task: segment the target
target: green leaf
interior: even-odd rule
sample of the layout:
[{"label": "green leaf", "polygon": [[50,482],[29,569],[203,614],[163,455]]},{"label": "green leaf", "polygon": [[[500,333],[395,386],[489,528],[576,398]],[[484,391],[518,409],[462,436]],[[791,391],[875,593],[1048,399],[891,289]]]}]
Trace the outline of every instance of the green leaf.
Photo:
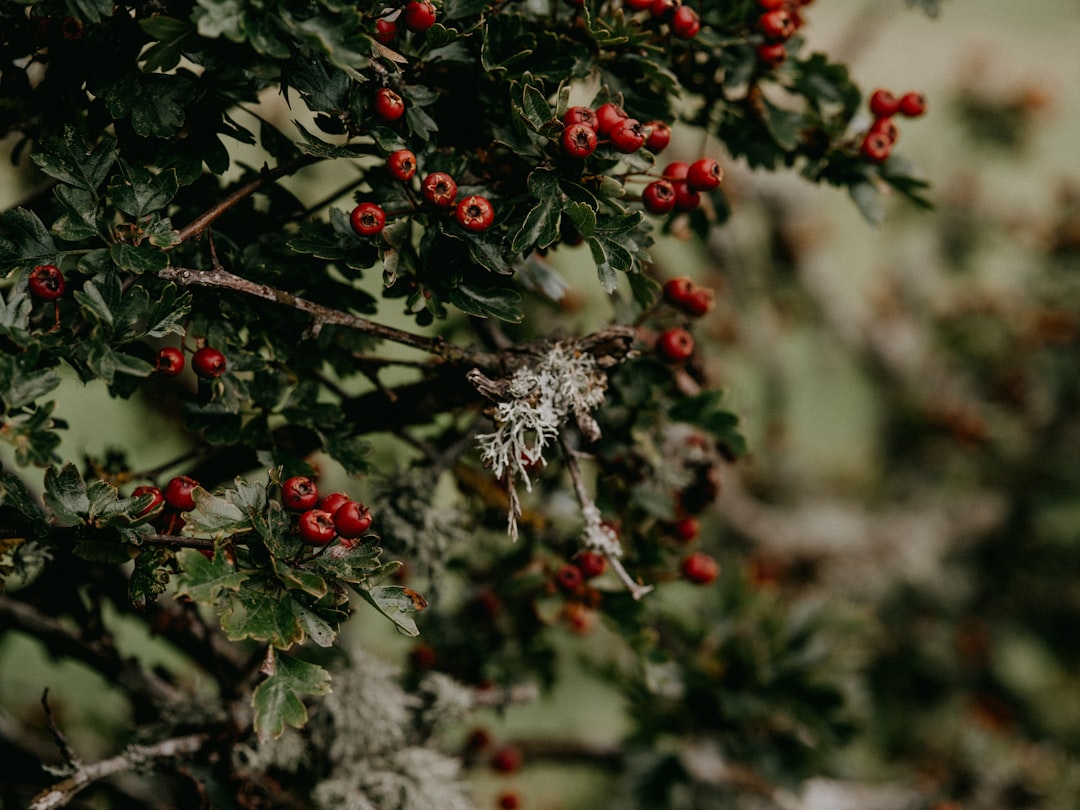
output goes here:
[{"label": "green leaf", "polygon": [[54,194],[58,201],[63,212],[53,223],[53,231],[64,240],[74,242],[94,237],[98,234],[98,218],[97,197],[93,192],[71,186],[61,185],[54,188]]},{"label": "green leaf", "polygon": [[145,32],[158,42],[142,53],[144,71],[160,70],[166,72],[176,67],[182,55],[185,41],[195,34],[196,28],[190,22],[159,14],[140,20],[139,24]]},{"label": "green leaf", "polygon": [[77,468],[70,461],[59,470],[52,465],[46,470],[44,482],[45,487],[44,502],[62,524],[69,525],[82,525],[84,516],[88,513],[90,504],[85,483]]},{"label": "green leaf", "polygon": [[192,494],[195,504],[194,509],[185,514],[185,531],[209,534],[217,539],[241,532],[251,531],[253,527],[248,513],[237,504],[229,491],[224,497],[213,495],[201,487],[197,487]]},{"label": "green leaf", "polygon": [[276,739],[282,735],[286,724],[301,729],[307,722],[307,711],[299,695],[325,696],[330,690],[330,675],[322,667],[279,654],[270,649],[263,671],[270,676],[257,686],[252,696],[251,704],[254,710],[254,729],[261,740]]},{"label": "green leaf", "polygon": [[163,208],[170,203],[180,186],[175,169],[166,169],[153,176],[145,167],[131,165],[121,159],[119,176],[113,179],[109,186],[109,192],[114,205],[122,211],[138,219],[149,213]]},{"label": "green leaf", "polygon": [[32,312],[33,303],[25,288],[20,285],[11,287],[6,303],[0,295],[0,332],[7,335],[21,345],[25,345],[25,341],[29,336],[29,319]]},{"label": "green leaf", "polygon": [[101,95],[113,117],[117,119],[130,118],[132,128],[142,137],[170,138],[177,134],[186,121],[184,107],[194,96],[194,87],[187,78],[174,74],[149,74],[136,72],[125,74],[115,82],[102,87]]},{"label": "green leaf", "polygon": [[147,314],[146,334],[152,337],[162,337],[173,333],[181,335],[185,333],[184,324],[189,316],[192,300],[191,292],[185,292],[181,295],[177,295],[178,290],[175,284],[169,283],[161,292],[160,298],[150,304]]},{"label": "green leaf", "polygon": [[306,634],[316,645],[323,647],[331,647],[339,634],[337,628],[313,610],[302,604],[295,597],[289,600],[294,613],[303,627]]},{"label": "green leaf", "polygon": [[0,505],[14,509],[30,521],[37,537],[43,536],[49,531],[45,513],[36,499],[30,493],[22,479],[15,475],[6,471],[0,465]]},{"label": "green leaf", "polygon": [[239,571],[228,561],[223,550],[218,547],[210,560],[197,549],[183,549],[177,553],[177,560],[182,570],[177,579],[176,596],[185,596],[201,604],[216,606],[221,596],[225,593],[237,592],[252,572]]},{"label": "green leaf", "polygon": [[687,422],[699,426],[713,435],[717,441],[723,444],[734,458],[746,454],[748,447],[746,441],[738,429],[739,418],[722,405],[723,391],[711,390],[692,397],[681,400],[669,410],[669,416],[674,420]]},{"label": "green leaf", "polygon": [[412,637],[419,636],[419,631],[412,617],[427,606],[426,600],[414,590],[400,586],[379,586],[369,589],[361,589],[357,592],[381,613],[394,623],[399,632]]},{"label": "green leaf", "polygon": [[326,580],[317,574],[305,570],[301,568],[291,566],[276,558],[273,561],[273,569],[279,580],[291,589],[295,589],[319,598],[325,595],[328,591],[328,586]]},{"label": "green leaf", "polygon": [[36,352],[15,355],[7,354],[0,355],[0,398],[8,412],[31,404],[38,398],[56,388],[60,382],[59,374],[53,368],[36,368],[38,357]]},{"label": "green leaf", "polygon": [[544,96],[535,86],[526,84],[524,88],[522,102],[522,114],[524,119],[534,131],[541,132],[554,117],[551,109]]},{"label": "green leaf", "polygon": [[139,610],[145,609],[148,603],[153,601],[167,589],[171,574],[169,564],[173,558],[172,553],[165,549],[149,549],[135,557],[134,567],[130,576],[128,592],[131,603]]},{"label": "green leaf", "polygon": [[110,248],[110,256],[115,264],[122,270],[135,273],[155,273],[167,268],[170,262],[166,253],[150,245],[141,245],[137,246],[125,243],[115,243]]},{"label": "green leaf", "polygon": [[46,174],[68,185],[96,195],[96,190],[105,181],[117,156],[116,141],[109,137],[103,137],[95,146],[90,146],[82,135],[67,125],[62,137],[46,137],[41,140],[32,158],[35,164]]},{"label": "green leaf", "polygon": [[852,184],[849,188],[849,193],[857,208],[863,217],[871,226],[878,227],[883,223],[886,215],[884,202],[877,185],[869,180],[864,180]]},{"label": "green leaf", "polygon": [[803,114],[786,110],[774,104],[762,95],[761,99],[765,111],[764,122],[769,132],[777,144],[786,151],[794,151],[798,146],[802,131],[808,124]]},{"label": "green leaf", "polygon": [[82,289],[74,292],[73,297],[85,310],[111,329],[114,323],[112,308],[118,304],[118,299],[120,291],[120,283],[114,274],[100,279],[100,287],[93,279],[85,282]]},{"label": "green leaf", "polygon": [[556,172],[546,169],[537,169],[529,177],[528,182],[529,190],[539,201],[530,211],[512,242],[512,250],[516,253],[523,253],[534,247],[544,248],[556,241],[559,235],[559,220],[561,212],[558,177]]},{"label": "green leaf", "polygon": [[28,268],[41,264],[60,264],[60,253],[51,236],[37,215],[29,210],[20,207],[0,213],[0,271],[6,271],[18,268]]},{"label": "green leaf", "polygon": [[315,558],[312,565],[318,570],[323,571],[330,577],[354,584],[360,584],[380,568],[379,558],[382,552],[381,548],[373,543],[363,542],[349,548],[339,545],[333,546],[325,553]]},{"label": "green leaf", "polygon": [[521,308],[521,295],[515,290],[503,287],[485,286],[474,283],[463,283],[458,286],[447,290],[445,296],[446,302],[467,314],[479,317],[493,317],[507,322],[520,323],[524,318],[524,313]]},{"label": "green leaf", "polygon": [[286,649],[303,641],[304,631],[291,606],[291,598],[281,598],[277,581],[264,577],[248,578],[236,594],[230,598],[221,623],[229,639],[235,641],[250,639],[269,644],[279,649]]}]

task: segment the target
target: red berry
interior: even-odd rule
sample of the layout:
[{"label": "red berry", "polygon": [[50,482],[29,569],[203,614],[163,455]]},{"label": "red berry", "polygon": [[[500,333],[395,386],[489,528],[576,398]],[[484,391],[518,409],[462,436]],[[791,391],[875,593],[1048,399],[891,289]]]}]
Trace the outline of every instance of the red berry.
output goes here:
[{"label": "red berry", "polygon": [[497,805],[500,810],[516,810],[521,807],[521,799],[519,794],[514,791],[505,791],[500,793],[497,799]]},{"label": "red berry", "polygon": [[675,188],[671,182],[661,179],[648,184],[642,192],[642,202],[645,208],[649,213],[658,215],[669,213],[675,206],[677,199]]},{"label": "red berry", "polygon": [[707,288],[696,287],[681,307],[685,313],[693,317],[700,317],[708,313],[712,309],[714,302],[714,294],[712,290]]},{"label": "red berry", "polygon": [[664,178],[671,181],[684,180],[687,176],[689,169],[689,164],[679,161],[675,161],[670,163],[664,168],[662,173]]},{"label": "red berry", "polygon": [[28,286],[30,294],[39,299],[46,301],[53,301],[61,297],[65,289],[65,280],[62,272],[57,266],[50,264],[35,266],[29,275]]},{"label": "red berry", "polygon": [[890,144],[895,144],[899,136],[899,129],[891,118],[877,118],[868,131],[882,134],[889,140]]},{"label": "red berry", "polygon": [[595,130],[598,124],[596,112],[589,107],[579,106],[575,106],[567,109],[562,118],[562,122],[565,126],[569,126],[573,124],[584,124]]},{"label": "red berry", "polygon": [[872,162],[879,163],[883,162],[888,159],[892,148],[892,143],[886,135],[880,132],[868,132],[864,138],[860,146],[860,152],[864,157]]},{"label": "red berry", "polygon": [[775,43],[762,43],[757,46],[756,51],[759,61],[771,68],[777,68],[787,60],[787,49],[783,42],[777,42]]},{"label": "red berry", "polygon": [[604,555],[594,551],[585,551],[578,555],[575,561],[582,575],[586,579],[592,579],[603,574],[607,566],[607,561]]},{"label": "red berry", "polygon": [[502,773],[510,773],[515,772],[521,769],[523,762],[523,755],[520,749],[516,746],[508,744],[500,747],[493,754],[490,760],[491,767],[495,770]]},{"label": "red berry", "polygon": [[915,92],[909,92],[900,97],[898,104],[898,111],[906,117],[918,117],[924,114],[926,110],[926,102],[925,98],[922,94]]},{"label": "red berry", "polygon": [[701,198],[699,192],[691,189],[685,181],[672,183],[676,195],[675,210],[680,211],[692,211],[700,206]]},{"label": "red berry", "polygon": [[591,127],[582,123],[567,125],[562,132],[560,141],[563,152],[569,156],[581,159],[586,158],[596,150],[598,140],[596,131]]},{"label": "red berry", "polygon": [[692,336],[687,330],[680,327],[673,327],[662,332],[657,341],[657,349],[663,358],[673,363],[682,362],[691,356],[694,350],[694,340]]},{"label": "red berry", "polygon": [[667,280],[663,285],[662,292],[665,301],[674,306],[681,308],[690,297],[696,288],[696,284],[688,277],[678,277]]},{"label": "red berry", "polygon": [[558,587],[563,591],[567,593],[572,593],[579,589],[583,583],[584,579],[581,569],[574,565],[566,564],[559,568],[555,575],[555,581]]},{"label": "red berry", "polygon": [[424,178],[421,185],[421,194],[428,203],[440,207],[449,207],[453,204],[457,194],[457,184],[449,175],[443,172],[434,172]]},{"label": "red berry", "polygon": [[227,362],[223,353],[218,349],[208,346],[204,346],[195,352],[192,359],[192,367],[197,375],[205,379],[215,379],[222,376],[226,370]]},{"label": "red berry", "polygon": [[191,511],[195,506],[192,494],[195,488],[199,486],[198,482],[188,476],[178,476],[171,479],[167,484],[163,492],[164,501],[171,510],[178,512]]},{"label": "red berry", "polygon": [[885,118],[893,115],[897,113],[899,109],[899,101],[889,90],[883,89],[877,89],[872,94],[869,100],[869,108],[871,113],[877,118]]},{"label": "red berry", "polygon": [[166,376],[175,376],[181,373],[185,365],[185,361],[183,353],[179,348],[171,347],[164,347],[158,352],[155,365],[155,371]]},{"label": "red berry", "polygon": [[350,216],[350,223],[353,229],[358,235],[367,237],[379,234],[385,228],[386,215],[384,211],[379,205],[369,202],[362,202],[355,207]]},{"label": "red berry", "polygon": [[683,39],[692,39],[699,33],[701,26],[701,22],[698,13],[688,6],[679,6],[675,11],[671,19],[670,23],[672,34],[677,37]]},{"label": "red berry", "polygon": [[762,9],[769,10],[774,10],[783,8],[791,0],[757,0],[758,4]]},{"label": "red berry", "polygon": [[151,501],[136,514],[140,517],[147,515],[156,510],[164,503],[164,496],[161,490],[155,486],[143,485],[133,489],[132,496],[137,498],[145,496],[151,496]]},{"label": "red berry", "polygon": [[702,552],[693,552],[682,561],[681,572],[685,579],[695,584],[704,585],[713,582],[719,573],[719,565],[714,558]]},{"label": "red berry", "polygon": [[654,0],[623,0],[624,6],[632,10],[646,10],[651,8]]},{"label": "red berry", "polygon": [[698,536],[700,529],[699,523],[696,518],[687,516],[678,520],[672,526],[673,532],[678,539],[687,542],[693,541]]},{"label": "red berry", "polygon": [[378,116],[384,120],[390,122],[398,120],[405,113],[405,103],[401,96],[390,88],[382,87],[376,93],[374,103],[375,110]]},{"label": "red berry", "polygon": [[691,189],[698,191],[709,191],[719,186],[723,176],[723,172],[716,160],[709,158],[702,158],[691,164],[688,169],[686,179]]},{"label": "red berry", "polygon": [[470,195],[459,202],[455,210],[455,216],[459,224],[467,230],[474,232],[481,232],[486,230],[492,225],[494,218],[494,213],[492,205],[485,197],[477,195]]},{"label": "red berry", "polygon": [[637,151],[644,145],[646,137],[645,130],[638,120],[630,118],[625,118],[616,124],[611,130],[610,139],[612,146],[618,151],[624,154],[629,154]]},{"label": "red berry", "polygon": [[319,504],[320,509],[327,512],[332,515],[342,506],[351,500],[346,494],[339,492],[328,494],[323,498]]},{"label": "red berry", "polygon": [[369,509],[363,504],[350,500],[341,506],[333,514],[333,522],[339,536],[346,539],[353,539],[361,537],[371,526],[372,518]]},{"label": "red berry", "polygon": [[658,20],[663,21],[669,20],[675,12],[682,4],[682,0],[653,0],[650,9],[652,16]]},{"label": "red berry", "polygon": [[387,168],[393,178],[401,182],[407,182],[414,176],[417,170],[417,162],[415,154],[410,150],[406,149],[403,149],[392,152],[387,158]]},{"label": "red berry", "polygon": [[436,10],[432,3],[427,0],[412,0],[406,6],[402,15],[406,28],[414,32],[424,32],[434,24],[436,19]]},{"label": "red berry", "polygon": [[286,508],[295,511],[303,511],[314,508],[318,501],[318,492],[316,484],[308,476],[293,476],[282,483],[282,500]]},{"label": "red berry", "polygon": [[297,526],[302,540],[309,545],[324,546],[330,543],[336,535],[335,525],[331,514],[320,509],[309,509],[299,516]]},{"label": "red berry", "polygon": [[397,26],[395,21],[389,19],[381,18],[376,21],[375,26],[375,39],[383,45],[389,45],[395,40],[397,32]]},{"label": "red berry", "polygon": [[653,120],[645,123],[645,127],[647,134],[645,145],[651,151],[655,153],[659,153],[669,145],[671,138],[671,128],[667,123],[657,120]]},{"label": "red berry", "polygon": [[600,137],[605,138],[609,137],[612,131],[617,124],[628,117],[627,113],[620,107],[614,103],[608,102],[596,109],[597,124],[596,127],[596,134]]},{"label": "red berry", "polygon": [[758,25],[766,39],[773,41],[781,41],[789,39],[794,33],[796,28],[795,22],[791,14],[784,8],[763,13],[759,18]]}]

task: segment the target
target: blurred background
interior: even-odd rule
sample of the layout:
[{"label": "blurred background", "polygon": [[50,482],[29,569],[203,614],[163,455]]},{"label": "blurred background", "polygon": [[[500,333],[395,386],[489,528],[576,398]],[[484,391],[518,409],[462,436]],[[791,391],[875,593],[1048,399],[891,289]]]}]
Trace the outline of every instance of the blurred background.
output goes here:
[{"label": "blurred background", "polygon": [[[932,212],[887,198],[885,223],[871,228],[844,192],[811,185],[793,174],[755,174],[728,160],[723,168],[733,215],[705,244],[666,236],[653,252],[659,277],[690,274],[717,292],[718,307],[698,328],[710,377],[742,420],[752,454],[725,470],[718,505],[704,520],[708,544],[724,565],[770,599],[792,606],[827,604],[842,626],[831,651],[848,667],[847,697],[857,713],[858,733],[827,760],[829,776],[769,798],[781,806],[806,810],[1073,808],[1080,806],[1080,669],[1080,221],[1080,4],[1075,0],[943,0],[937,20],[894,0],[816,2],[805,8],[807,47],[846,63],[867,94],[878,87],[926,94],[928,116],[902,122],[897,150],[931,181]],[[633,726],[633,709],[607,689],[583,661],[618,645],[602,626],[586,637],[563,639],[570,678],[538,703],[476,720],[496,738],[521,742],[571,738],[591,745],[598,758]],[[79,667],[52,663],[30,640],[8,638],[0,648],[0,698],[9,716],[37,712],[43,672],[63,682],[72,743],[87,758],[111,752],[122,733],[123,702]],[[70,383],[61,392],[80,404],[58,408],[72,424],[60,453],[103,455],[116,437],[104,438],[101,425],[125,425],[133,467],[145,468],[177,456],[185,449],[146,402],[113,403],[101,388]],[[612,807],[619,785],[587,768],[566,766],[535,742],[536,765],[509,777],[477,770],[477,805],[485,807],[511,783],[534,808]],[[584,325],[605,317],[587,257],[562,249],[550,257],[571,282]],[[15,203],[35,182],[27,167],[0,167],[0,209]],[[351,631],[364,644],[403,659],[404,643],[365,623]],[[169,653],[133,635],[130,649],[170,667]]]}]

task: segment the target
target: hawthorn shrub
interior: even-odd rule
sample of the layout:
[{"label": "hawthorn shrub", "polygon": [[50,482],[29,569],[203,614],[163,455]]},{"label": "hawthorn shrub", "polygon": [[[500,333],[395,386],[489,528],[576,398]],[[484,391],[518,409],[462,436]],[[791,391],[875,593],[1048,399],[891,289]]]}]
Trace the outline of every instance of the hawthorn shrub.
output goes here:
[{"label": "hawthorn shrub", "polygon": [[[800,32],[815,13],[810,3],[448,0],[440,3],[41,0],[0,6],[0,131],[41,184],[0,218],[1,429],[15,465],[0,472],[0,628],[36,636],[54,656],[79,660],[124,691],[135,728],[113,755],[88,765],[68,746],[45,698],[42,721],[60,745],[52,788],[33,748],[5,742],[27,765],[3,799],[60,807],[89,787],[119,807],[164,801],[116,774],[153,765],[177,806],[469,807],[457,767],[489,754],[499,770],[516,771],[518,758],[481,740],[460,759],[438,745],[441,732],[479,706],[505,706],[555,682],[558,637],[607,624],[628,653],[605,664],[611,683],[635,710],[625,754],[594,757],[627,776],[621,807],[747,807],[822,770],[828,753],[851,733],[851,713],[828,647],[829,617],[790,612],[717,564],[715,545],[698,532],[721,487],[720,468],[747,452],[737,419],[706,377],[694,326],[714,307],[714,292],[681,276],[661,278],[648,249],[667,233],[705,237],[729,218],[721,164],[735,160],[847,189],[867,219],[879,221],[887,187],[924,206],[922,180],[892,147],[899,118],[922,115],[922,98],[866,96],[843,66],[805,48]],[[58,457],[64,414],[49,397],[67,375],[175,413],[191,452],[153,469],[133,469],[122,446],[103,459]],[[383,616],[416,641],[404,673],[335,642],[351,617]],[[115,616],[145,625],[207,679],[201,689],[117,652]],[[551,253],[583,250],[611,307],[586,332],[571,333],[574,298]],[[695,772],[670,741],[695,739],[723,774]],[[330,467],[350,481],[336,492]]]}]

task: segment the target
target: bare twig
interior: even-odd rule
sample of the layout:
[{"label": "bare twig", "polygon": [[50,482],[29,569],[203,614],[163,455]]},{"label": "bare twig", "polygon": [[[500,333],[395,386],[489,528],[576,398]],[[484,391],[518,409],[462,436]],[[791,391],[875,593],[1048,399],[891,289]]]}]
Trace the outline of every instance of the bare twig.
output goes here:
[{"label": "bare twig", "polygon": [[48,729],[54,740],[66,764],[73,769],[78,769],[81,764],[56,722],[51,707],[48,702],[49,689],[46,687],[42,693],[41,702],[45,715]]},{"label": "bare twig", "polygon": [[29,810],[49,810],[66,806],[77,794],[97,781],[125,772],[146,766],[156,761],[188,756],[199,751],[209,738],[208,734],[193,734],[181,737],[171,738],[150,746],[132,745],[118,756],[80,767],[73,775],[39,793],[29,805]]}]

